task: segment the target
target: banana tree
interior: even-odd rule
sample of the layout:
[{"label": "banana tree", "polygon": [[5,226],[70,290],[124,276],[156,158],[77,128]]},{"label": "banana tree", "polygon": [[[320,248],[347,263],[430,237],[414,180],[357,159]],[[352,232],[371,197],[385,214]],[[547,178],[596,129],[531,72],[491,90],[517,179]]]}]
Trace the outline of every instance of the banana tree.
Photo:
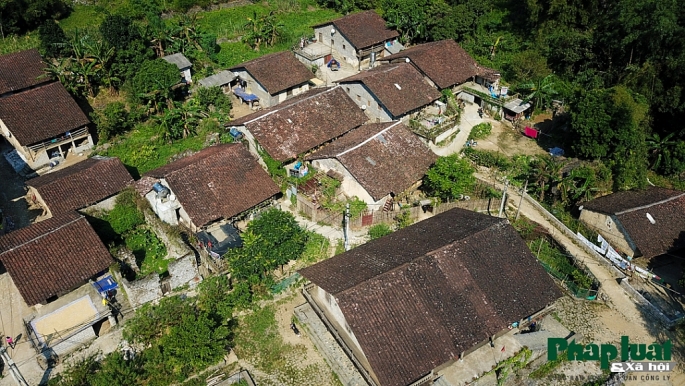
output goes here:
[{"label": "banana tree", "polygon": [[652,159],[652,164],[651,169],[656,171],[659,167],[661,163],[664,151],[676,145],[677,141],[671,139],[675,136],[676,132],[673,132],[662,138],[656,132],[646,139],[646,141],[649,151],[651,161]]},{"label": "banana tree", "polygon": [[536,108],[546,108],[551,106],[553,98],[561,93],[565,86],[555,75],[551,74],[534,81],[520,85],[519,88],[529,93],[525,98],[525,102],[532,101]]}]

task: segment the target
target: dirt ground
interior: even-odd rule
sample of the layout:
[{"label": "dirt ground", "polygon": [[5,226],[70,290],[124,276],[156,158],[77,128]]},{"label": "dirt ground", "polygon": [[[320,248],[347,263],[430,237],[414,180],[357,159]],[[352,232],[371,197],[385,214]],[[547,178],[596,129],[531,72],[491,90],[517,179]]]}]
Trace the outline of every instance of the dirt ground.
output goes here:
[{"label": "dirt ground", "polygon": [[478,141],[477,150],[488,150],[501,152],[508,156],[520,154],[531,155],[539,155],[546,154],[546,149],[542,149],[538,144],[536,140],[524,136],[514,129],[509,123],[497,122],[492,122],[492,130],[490,135],[486,138]]}]

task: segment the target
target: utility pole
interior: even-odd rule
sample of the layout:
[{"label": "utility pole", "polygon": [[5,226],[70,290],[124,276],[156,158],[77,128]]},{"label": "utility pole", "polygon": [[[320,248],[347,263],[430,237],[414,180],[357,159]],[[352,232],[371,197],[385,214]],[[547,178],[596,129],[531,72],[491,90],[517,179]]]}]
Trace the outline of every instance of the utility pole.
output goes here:
[{"label": "utility pole", "polygon": [[344,233],[344,245],[345,251],[350,251],[349,234],[350,209],[349,211],[350,206],[348,202],[346,205],[346,209],[344,217],[345,222]]},{"label": "utility pole", "polygon": [[507,193],[507,189],[509,182],[510,181],[506,180],[504,186],[503,190],[503,194],[500,207],[498,218],[499,216],[501,219],[504,209],[504,207]]},{"label": "utility pole", "polygon": [[5,363],[8,367],[10,373],[18,386],[29,386],[29,383],[26,381],[16,365],[7,352],[6,348],[0,344],[0,356]]},{"label": "utility pole", "polygon": [[524,195],[526,194],[528,180],[526,180],[523,188],[521,192],[521,195],[519,204],[517,208],[516,216],[515,217],[515,222],[518,218],[521,207]]}]

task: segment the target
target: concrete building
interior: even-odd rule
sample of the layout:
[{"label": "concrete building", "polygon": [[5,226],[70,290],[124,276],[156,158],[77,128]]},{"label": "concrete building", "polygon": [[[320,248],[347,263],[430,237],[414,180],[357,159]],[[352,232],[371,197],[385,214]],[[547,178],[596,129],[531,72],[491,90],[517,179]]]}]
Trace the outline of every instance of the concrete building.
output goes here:
[{"label": "concrete building", "polygon": [[386,22],[377,14],[373,11],[366,11],[347,16],[314,26],[315,37],[319,43],[331,49],[330,57],[325,57],[324,63],[334,57],[338,60],[342,60],[349,63],[360,70],[364,68],[373,67],[374,62],[387,55],[397,52],[403,48],[397,40],[399,35],[397,31],[391,30],[386,27]]},{"label": "concrete building", "polygon": [[309,90],[311,84],[310,80],[314,78],[314,74],[289,51],[285,51],[266,55],[229,68],[240,79],[233,91],[236,96],[247,102],[259,101],[259,106],[263,108],[274,106],[286,100]]},{"label": "concrete building", "polygon": [[583,204],[580,217],[581,221],[603,236],[614,249],[631,257],[644,257],[649,259],[665,253],[685,247],[685,192],[653,187],[643,190],[639,190],[619,192],[595,199]]},{"label": "concrete building", "polygon": [[332,170],[342,177],[341,186],[343,192],[349,197],[357,197],[367,203],[372,210],[381,210],[387,199],[419,186],[421,180],[430,166],[434,163],[437,157],[426,145],[401,122],[365,124],[351,131],[307,157],[315,168],[327,172]]},{"label": "concrete building", "polygon": [[425,80],[423,76],[411,64],[404,63],[377,67],[341,80],[338,83],[346,92],[351,99],[361,107],[372,121],[379,122],[386,122],[398,120],[408,121],[411,117],[416,115],[429,105],[440,98],[441,94]]},{"label": "concrete building", "polygon": [[192,63],[181,53],[174,53],[176,54],[169,55],[162,57],[162,59],[172,64],[176,65],[179,70],[184,83],[192,83],[191,71]]},{"label": "concrete building", "polygon": [[[529,323],[528,317],[537,315],[563,295],[556,284],[540,265],[519,235],[506,219],[496,218],[461,209],[453,209],[299,271],[311,284],[305,286],[305,297],[330,330],[341,339],[344,350],[351,355],[370,384],[381,386],[399,386],[429,384],[446,374],[453,365],[476,350],[501,336],[515,333],[514,322],[521,328]],[[483,374],[469,373],[467,379],[450,380],[450,384],[464,384]],[[514,354],[513,350],[503,354],[501,361]]]}]

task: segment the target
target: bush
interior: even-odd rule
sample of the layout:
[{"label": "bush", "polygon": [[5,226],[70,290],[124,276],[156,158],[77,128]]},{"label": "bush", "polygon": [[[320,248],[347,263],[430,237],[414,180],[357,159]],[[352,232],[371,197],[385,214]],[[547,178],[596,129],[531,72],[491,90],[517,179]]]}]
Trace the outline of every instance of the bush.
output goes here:
[{"label": "bush", "polygon": [[374,225],[369,228],[368,233],[369,236],[371,240],[374,240],[380,238],[389,234],[393,232],[392,228],[389,225],[381,223],[381,224]]},{"label": "bush", "polygon": [[434,195],[443,199],[452,199],[456,198],[472,189],[476,181],[474,174],[475,170],[466,159],[460,158],[457,154],[446,157],[441,157],[436,162],[427,172],[424,178],[424,185],[427,191]]},{"label": "bush", "polygon": [[98,132],[101,141],[105,141],[114,136],[128,131],[133,128],[134,123],[129,114],[124,103],[120,102],[114,102],[108,104],[103,110],[91,113],[91,117],[96,125]]},{"label": "bush", "polygon": [[397,229],[401,229],[405,228],[413,224],[413,221],[410,215],[409,211],[404,210],[399,214],[395,218]]},{"label": "bush", "polygon": [[134,189],[130,188],[122,191],[117,198],[114,209],[108,214],[106,219],[110,224],[112,228],[117,234],[121,235],[133,229],[139,225],[143,225],[145,221],[143,213],[139,210],[136,203],[137,197],[137,193]]},{"label": "bush", "polygon": [[506,156],[497,152],[484,150],[478,150],[468,147],[463,149],[463,154],[480,166],[491,167],[495,167],[502,171],[508,171],[512,166],[510,159]]},{"label": "bush", "polygon": [[487,122],[484,122],[477,125],[473,126],[468,138],[469,140],[474,139],[474,140],[483,139],[489,136],[491,132],[492,128],[491,124]]}]

